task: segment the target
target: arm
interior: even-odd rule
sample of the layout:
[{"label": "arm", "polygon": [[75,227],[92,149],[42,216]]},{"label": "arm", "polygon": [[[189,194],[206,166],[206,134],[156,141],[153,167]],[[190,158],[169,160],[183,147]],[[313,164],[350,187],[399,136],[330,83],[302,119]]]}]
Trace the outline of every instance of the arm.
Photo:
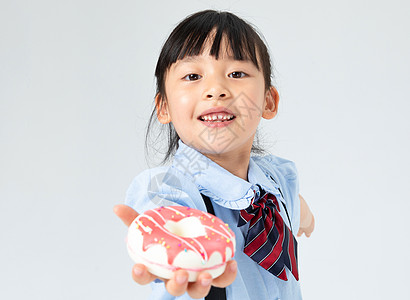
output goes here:
[{"label": "arm", "polygon": [[300,227],[297,235],[298,237],[302,236],[303,233],[305,233],[306,237],[310,237],[310,236],[314,229],[315,224],[315,220],[313,215],[309,207],[304,199],[301,195],[299,195],[300,201]]},{"label": "arm", "polygon": [[[181,270],[175,271],[173,278],[168,280],[162,279],[165,283],[166,288],[171,295],[175,296],[179,296],[187,292],[193,298],[203,298],[208,294],[212,284],[213,285],[219,287],[225,287],[231,284],[235,280],[237,269],[237,264],[233,259],[227,263],[226,271],[218,277],[213,279],[208,273],[204,272],[198,275],[198,278],[196,282],[188,282],[188,272]],[[133,266],[132,278],[138,283],[144,285],[149,283],[158,278],[147,271],[147,268],[141,264],[137,264]],[[138,215],[136,211],[129,206],[120,204],[114,207],[115,214],[123,221],[126,226],[129,226]]]}]

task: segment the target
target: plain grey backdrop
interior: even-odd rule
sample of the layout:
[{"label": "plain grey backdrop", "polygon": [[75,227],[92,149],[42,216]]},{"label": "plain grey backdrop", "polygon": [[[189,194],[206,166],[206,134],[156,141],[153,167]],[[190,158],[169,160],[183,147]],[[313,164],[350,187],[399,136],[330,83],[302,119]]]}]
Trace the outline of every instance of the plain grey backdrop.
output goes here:
[{"label": "plain grey backdrop", "polygon": [[299,169],[301,191],[316,216],[316,229],[311,238],[299,237],[300,282],[305,299],[410,299],[408,270],[410,266],[408,233],[410,145],[409,52],[410,5],[408,1],[324,1],[91,1],[17,1],[0,0],[0,299],[148,299],[149,286],[139,286],[131,280],[132,263],[125,248],[126,227],[112,213],[112,207],[123,200],[132,178],[147,167],[144,157],[144,131],[152,106],[155,88],[154,69],[161,46],[175,25],[187,15],[208,8],[232,11],[258,27],[269,45],[275,70],[275,82],[281,97],[278,117],[261,125],[266,147],[272,153],[295,161]]}]

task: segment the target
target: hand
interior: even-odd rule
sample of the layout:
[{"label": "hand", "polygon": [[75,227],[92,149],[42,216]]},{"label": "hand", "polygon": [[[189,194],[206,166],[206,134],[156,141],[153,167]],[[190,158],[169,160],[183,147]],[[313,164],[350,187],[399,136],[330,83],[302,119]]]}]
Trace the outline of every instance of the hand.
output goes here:
[{"label": "hand", "polygon": [[[218,287],[225,287],[232,284],[236,276],[237,270],[237,265],[236,261],[232,260],[228,262],[224,273],[218,277],[213,279],[209,273],[205,272],[200,273],[196,282],[188,282],[188,273],[183,270],[179,270],[175,271],[171,279],[158,278],[160,279],[165,282],[166,289],[172,296],[179,296],[187,292],[191,298],[204,298],[209,292],[211,285]],[[133,268],[132,275],[134,281],[142,285],[148,284],[159,277],[149,273],[145,265],[141,264],[135,264]],[[138,213],[130,207],[126,205],[117,205],[113,208],[115,213],[124,223],[128,227],[138,215]]]},{"label": "hand", "polygon": [[302,236],[303,232],[306,236],[306,237],[310,237],[310,236],[314,229],[315,225],[315,221],[314,217],[307,204],[303,197],[299,194],[300,202],[300,208],[301,212],[300,221],[300,225],[299,230],[297,234],[298,237]]}]

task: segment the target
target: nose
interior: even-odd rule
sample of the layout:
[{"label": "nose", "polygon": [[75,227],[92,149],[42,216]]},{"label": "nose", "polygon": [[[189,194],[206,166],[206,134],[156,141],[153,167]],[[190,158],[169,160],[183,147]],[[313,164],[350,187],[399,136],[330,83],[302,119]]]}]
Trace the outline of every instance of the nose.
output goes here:
[{"label": "nose", "polygon": [[220,93],[218,96],[218,92],[212,93],[213,92],[209,93],[206,96],[207,99],[222,99],[226,97],[226,93]]},{"label": "nose", "polygon": [[211,100],[223,100],[230,97],[230,94],[228,89],[223,84],[223,83],[215,81],[211,81],[208,86],[204,92],[204,99]]}]

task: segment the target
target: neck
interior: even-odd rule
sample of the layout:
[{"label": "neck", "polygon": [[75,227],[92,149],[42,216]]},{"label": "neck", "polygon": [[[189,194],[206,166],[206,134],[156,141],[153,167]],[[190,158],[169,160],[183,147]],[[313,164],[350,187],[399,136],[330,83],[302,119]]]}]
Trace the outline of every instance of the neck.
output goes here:
[{"label": "neck", "polygon": [[203,154],[207,157],[231,173],[236,176],[243,179],[243,180],[248,181],[248,171],[250,156],[250,151],[242,151],[244,152],[236,153],[210,154]]}]

